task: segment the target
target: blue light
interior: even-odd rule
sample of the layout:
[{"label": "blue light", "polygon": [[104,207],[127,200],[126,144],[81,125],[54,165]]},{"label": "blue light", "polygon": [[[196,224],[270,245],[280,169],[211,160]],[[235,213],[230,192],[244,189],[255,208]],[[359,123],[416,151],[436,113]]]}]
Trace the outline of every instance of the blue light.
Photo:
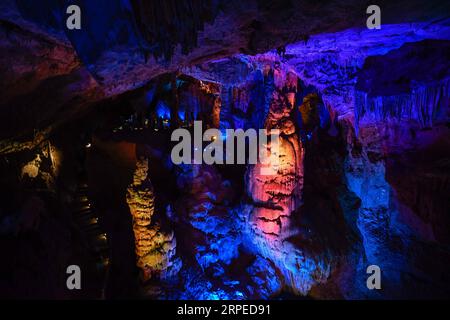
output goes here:
[{"label": "blue light", "polygon": [[156,108],[156,112],[158,117],[165,119],[169,119],[171,118],[170,109],[164,102],[160,101],[159,101]]},{"label": "blue light", "polygon": [[207,299],[208,300],[216,300],[214,301],[220,300],[220,298],[218,294],[216,293],[210,293]]}]

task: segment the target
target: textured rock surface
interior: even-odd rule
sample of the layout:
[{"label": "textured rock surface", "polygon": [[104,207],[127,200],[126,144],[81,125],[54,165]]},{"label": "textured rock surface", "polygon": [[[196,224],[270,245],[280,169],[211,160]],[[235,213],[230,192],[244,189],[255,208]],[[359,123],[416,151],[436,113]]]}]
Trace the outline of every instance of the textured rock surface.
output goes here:
[{"label": "textured rock surface", "polygon": [[[201,299],[209,299],[215,295],[224,299],[243,298],[242,293],[237,295],[236,288],[241,286],[239,282],[229,278],[225,271],[239,255],[239,247],[242,241],[241,234],[241,225],[236,211],[231,205],[233,194],[230,182],[223,179],[214,167],[202,165],[181,166],[177,181],[178,187],[184,192],[176,205],[176,211],[182,225],[184,225],[182,235],[184,251],[188,261],[191,256],[197,262],[193,265],[199,267],[209,279],[199,280],[198,284],[186,284],[186,293],[190,298]],[[208,287],[207,292],[196,292],[204,280],[204,285]]]},{"label": "textured rock surface", "polygon": [[[314,34],[341,30],[352,27],[363,27],[366,21],[360,17],[366,7],[358,1],[333,1],[326,3],[287,1],[280,2],[264,1],[220,1],[215,5],[218,11],[209,15],[209,19],[193,19],[183,13],[173,23],[189,26],[190,33],[181,27],[173,40],[168,39],[169,34],[161,33],[155,38],[156,44],[146,43],[144,35],[148,27],[144,22],[139,31],[135,26],[136,17],[133,13],[133,6],[146,12],[144,2],[123,0],[112,3],[106,2],[92,4],[88,1],[79,1],[85,11],[86,23],[81,32],[65,32],[65,11],[60,2],[52,1],[42,4],[18,0],[3,0],[0,8],[2,64],[2,112],[11,119],[13,114],[22,114],[21,123],[2,122],[3,136],[12,136],[29,131],[30,127],[37,128],[70,117],[102,98],[112,96],[140,87],[159,74],[242,52],[255,54],[307,39]],[[384,23],[406,22],[441,17],[447,5],[432,1],[420,7],[386,1],[383,5],[386,13],[383,18]],[[188,55],[184,55],[178,46],[168,62],[155,61],[150,52],[158,54],[177,44],[190,48]],[[424,29],[414,34],[413,39],[428,37],[435,31],[434,26],[425,24]],[[314,46],[305,46],[306,50],[317,52],[315,45],[320,45],[320,51],[326,50],[326,45],[320,44],[320,35],[317,41],[307,41]],[[162,9],[169,17],[177,8],[176,2],[170,2]],[[441,30],[434,37],[445,37]],[[103,19],[88,19],[92,16],[101,16]],[[412,25],[409,30],[416,30],[418,26]],[[354,32],[349,35],[364,38]],[[402,15],[395,14],[401,8]],[[367,32],[369,43],[372,36]],[[16,105],[14,109],[8,108],[12,104]],[[346,97],[338,94],[331,97]],[[301,64],[311,62],[302,60]],[[402,42],[409,41],[407,36]],[[292,54],[288,47],[287,54]],[[329,46],[334,44],[327,40]],[[165,30],[170,30],[169,24]]]},{"label": "textured rock surface", "polygon": [[[363,67],[367,57],[376,56],[381,60],[386,59],[383,55],[400,47],[405,43],[420,41],[424,39],[450,39],[450,33],[448,27],[448,20],[442,21],[433,21],[426,23],[387,25],[377,32],[361,29],[353,29],[331,34],[325,34],[311,37],[307,43],[289,45],[286,49],[286,62],[295,68],[302,80],[313,85],[321,91],[325,103],[337,117],[352,119],[355,115],[355,88],[359,76],[358,71]],[[408,79],[415,79],[419,73],[413,74],[419,64],[411,62],[412,71]],[[392,71],[390,75],[400,78],[399,72]],[[416,47],[426,49],[429,46],[425,43]],[[377,77],[371,77],[373,81],[383,81]],[[434,55],[434,50],[429,50],[427,54]],[[395,63],[396,66],[403,65],[407,68],[406,64]],[[399,51],[407,52],[407,47]],[[418,54],[415,59],[421,59]]]},{"label": "textured rock surface", "polygon": [[[272,261],[282,275],[283,284],[296,293],[307,294],[313,285],[325,281],[329,274],[329,267],[321,256],[311,256],[302,248],[289,241],[289,238],[293,238],[299,231],[294,223],[295,219],[294,215],[302,215],[301,210],[298,210],[302,203],[304,149],[296,130],[294,115],[295,98],[290,97],[291,92],[295,97],[297,80],[293,74],[289,76],[277,70],[274,78],[276,84],[269,103],[269,111],[265,121],[266,129],[279,129],[281,133],[279,145],[279,153],[271,156],[279,158],[278,164],[271,159],[270,166],[275,166],[271,175],[261,171],[265,164],[258,164],[249,168],[247,178],[248,192],[254,206],[248,213],[248,218],[249,237],[261,255]],[[268,153],[272,145],[268,143]]]},{"label": "textured rock surface", "polygon": [[228,264],[238,255],[237,249],[240,242],[240,232],[239,228],[234,228],[237,217],[233,211],[228,207],[231,200],[232,192],[229,182],[223,181],[217,171],[208,166],[195,165],[193,166],[184,166],[184,172],[178,177],[178,183],[180,188],[187,191],[177,206],[180,210],[179,215],[190,225],[201,233],[204,240],[198,239],[200,243],[198,243],[194,248],[193,254],[199,263],[203,268],[207,268],[213,264],[221,263]]},{"label": "textured rock surface", "polygon": [[[426,242],[438,236],[443,242],[444,230],[448,224],[444,211],[449,207],[444,195],[448,191],[447,175],[438,172],[438,168],[445,168],[448,156],[442,153],[448,142],[448,91],[445,55],[448,45],[446,41],[420,41],[424,38],[449,39],[445,20],[427,24],[389,26],[376,35],[365,31],[351,30],[336,34],[314,36],[307,43],[288,46],[283,60],[272,53],[255,57],[241,56],[220,60],[186,70],[189,74],[202,79],[224,83],[225,95],[222,99],[222,122],[238,126],[249,125],[248,109],[253,103],[252,90],[262,96],[283,80],[275,75],[273,85],[261,90],[268,81],[260,70],[277,62],[280,70],[294,70],[302,80],[317,87],[330,115],[331,121],[338,121],[347,144],[348,155],[344,169],[345,182],[350,191],[341,195],[341,204],[354,216],[356,211],[351,203],[356,195],[361,205],[352,221],[356,232],[361,234],[364,258],[358,261],[357,254],[343,259],[356,269],[344,272],[331,263],[330,274],[324,271],[323,282],[330,275],[328,283],[338,283],[340,294],[347,297],[378,297],[364,291],[364,279],[355,278],[349,282],[348,274],[364,274],[367,264],[379,264],[385,272],[387,287],[383,297],[420,297],[446,293],[444,289],[430,290],[439,277],[444,277],[442,266],[423,263]],[[281,224],[265,219],[255,230],[266,230],[274,240],[282,233]],[[436,156],[440,159],[428,169],[415,165],[408,153],[419,151],[421,161],[429,161]],[[315,272],[308,270],[304,278],[292,280],[292,287],[302,287],[305,294],[316,281],[302,281]],[[268,200],[261,188],[253,188],[250,193],[252,197]],[[447,261],[447,253],[441,253],[428,249],[431,256]],[[420,277],[421,284],[407,285],[408,277]],[[414,182],[407,184],[399,172],[414,178]],[[433,61],[420,66],[421,57],[426,57]],[[411,175],[400,166],[405,166],[416,173]],[[394,72],[388,72],[391,65],[401,69]],[[261,99],[256,104],[264,106],[268,99]],[[422,189],[425,184],[434,196]],[[271,211],[264,208],[259,208],[254,211]],[[415,43],[403,45],[407,41],[419,41]],[[253,83],[254,87],[242,84],[246,82]],[[296,249],[288,248],[292,256]],[[416,68],[423,68],[423,72],[416,72]],[[367,57],[375,54],[373,60]],[[322,270],[328,270],[325,263]],[[408,58],[409,64],[402,63]],[[428,172],[426,179],[423,170]],[[417,252],[411,255],[410,250]]]},{"label": "textured rock surface", "polygon": [[[183,166],[162,170],[168,186],[173,178],[172,189],[157,190],[150,181],[148,161],[140,160],[126,198],[116,202],[132,211],[137,259],[144,279],[157,284],[146,293],[161,298],[212,299],[271,298],[286,291],[318,298],[413,298],[448,297],[449,229],[449,136],[449,34],[448,3],[411,1],[379,2],[383,9],[382,30],[365,29],[365,3],[354,1],[206,1],[190,2],[165,1],[161,8],[147,1],[81,1],[87,21],[83,32],[65,32],[60,1],[37,2],[5,0],[0,3],[0,147],[3,188],[0,206],[1,232],[9,236],[19,233],[19,238],[2,239],[1,247],[16,256],[2,270],[25,283],[31,275],[20,265],[33,264],[45,258],[66,265],[69,260],[63,247],[69,244],[70,227],[59,209],[71,195],[79,164],[69,164],[82,154],[71,143],[90,135],[86,128],[63,128],[78,138],[68,138],[63,157],[70,159],[62,175],[52,165],[44,144],[62,124],[72,121],[99,102],[113,109],[115,99],[138,114],[147,108],[176,127],[181,113],[185,125],[197,117],[213,127],[281,129],[282,135],[277,176],[260,175],[260,165],[234,171],[218,166]],[[366,267],[373,263],[382,267],[383,292],[368,291],[365,284]],[[146,145],[152,140],[170,140],[164,135],[140,131],[137,125],[132,133],[124,132],[120,139],[136,139]],[[49,278],[42,262],[36,269],[46,275],[32,286],[42,288]],[[162,161],[167,158],[166,149],[154,148],[152,155]],[[30,248],[35,238],[43,243],[36,255]],[[146,83],[161,74],[176,71],[186,74],[165,74],[147,88]],[[61,199],[53,199],[55,185],[62,189]],[[11,201],[9,185],[21,191]],[[123,129],[123,120],[106,112]],[[10,252],[14,246],[25,254]],[[163,201],[155,195],[167,192]],[[169,228],[164,213],[173,221]],[[87,123],[91,116],[93,112],[82,118]],[[169,204],[165,213],[160,203]]]},{"label": "textured rock surface", "polygon": [[156,221],[151,221],[154,214],[154,194],[152,185],[148,177],[148,159],[141,159],[137,163],[132,185],[128,189],[127,200],[133,219],[133,226],[135,237],[136,254],[138,267],[141,268],[143,281],[146,281],[155,276],[163,278],[176,274],[180,267],[180,260],[175,257],[176,253],[176,241],[173,232],[166,232],[161,229],[161,225]]}]

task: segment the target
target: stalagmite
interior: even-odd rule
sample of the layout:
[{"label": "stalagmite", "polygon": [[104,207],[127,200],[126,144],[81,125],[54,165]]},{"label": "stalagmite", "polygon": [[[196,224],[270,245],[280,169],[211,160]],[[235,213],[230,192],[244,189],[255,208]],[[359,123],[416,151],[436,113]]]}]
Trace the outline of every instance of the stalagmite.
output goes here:
[{"label": "stalagmite", "polygon": [[303,147],[293,119],[292,113],[295,102],[289,91],[280,89],[293,82],[293,74],[285,83],[283,74],[281,71],[278,76],[279,84],[275,87],[265,84],[267,97],[271,88],[270,97],[267,101],[269,108],[265,122],[266,129],[279,129],[282,134],[280,138],[279,162],[275,175],[261,175],[260,164],[249,167],[247,174],[247,192],[256,205],[251,208],[248,218],[248,226],[253,242],[258,248],[260,254],[273,262],[280,272],[286,285],[297,293],[306,295],[313,285],[322,282],[329,276],[329,266],[324,262],[322,257],[311,257],[301,248],[297,247],[287,240],[298,233],[293,223],[295,214],[299,214],[298,210],[302,204],[304,147]]},{"label": "stalagmite", "polygon": [[137,259],[137,265],[142,271],[142,278],[144,282],[156,275],[163,278],[177,272],[180,266],[179,260],[175,259],[176,247],[176,241],[173,232],[163,232],[160,225],[157,221],[151,221],[155,211],[155,198],[152,184],[148,177],[148,160],[142,157],[137,163],[133,179],[133,183],[128,187],[127,200],[133,219],[133,228],[135,236],[135,247]]}]

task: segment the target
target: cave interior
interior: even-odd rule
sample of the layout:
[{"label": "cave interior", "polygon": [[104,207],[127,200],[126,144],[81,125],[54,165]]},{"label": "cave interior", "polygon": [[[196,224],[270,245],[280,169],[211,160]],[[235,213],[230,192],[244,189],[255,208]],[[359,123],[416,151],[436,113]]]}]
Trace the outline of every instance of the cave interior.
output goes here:
[{"label": "cave interior", "polygon": [[[366,28],[368,1],[220,0],[146,1],[142,0],[48,1],[0,0],[0,254],[0,298],[53,299],[148,299],[177,300],[312,299],[427,299],[450,297],[450,52],[450,3],[443,1],[378,1],[382,14],[381,30]],[[227,129],[279,130],[279,162],[274,175],[261,175],[261,163],[174,164],[171,157],[173,131],[182,127],[194,135],[194,122],[201,121],[204,129],[218,129],[220,144],[228,140]],[[82,7],[82,30],[66,30],[66,6],[72,2]],[[78,265],[82,271],[82,290],[67,289],[67,266]],[[382,289],[370,290],[367,285],[369,265],[380,268]]]}]

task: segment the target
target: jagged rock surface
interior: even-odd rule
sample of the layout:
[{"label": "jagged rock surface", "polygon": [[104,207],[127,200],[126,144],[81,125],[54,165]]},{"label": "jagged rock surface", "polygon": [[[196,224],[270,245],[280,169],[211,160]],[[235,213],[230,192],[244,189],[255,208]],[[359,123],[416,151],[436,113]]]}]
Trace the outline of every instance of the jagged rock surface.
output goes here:
[{"label": "jagged rock surface", "polygon": [[148,159],[142,159],[137,162],[133,182],[128,189],[127,200],[133,219],[133,228],[135,236],[135,241],[137,261],[137,265],[142,271],[142,277],[145,282],[155,276],[162,278],[169,277],[177,272],[180,267],[180,260],[175,257],[176,253],[176,240],[173,232],[166,232],[161,229],[161,225],[157,222],[152,220],[154,213],[154,194],[152,185],[148,177]]}]

